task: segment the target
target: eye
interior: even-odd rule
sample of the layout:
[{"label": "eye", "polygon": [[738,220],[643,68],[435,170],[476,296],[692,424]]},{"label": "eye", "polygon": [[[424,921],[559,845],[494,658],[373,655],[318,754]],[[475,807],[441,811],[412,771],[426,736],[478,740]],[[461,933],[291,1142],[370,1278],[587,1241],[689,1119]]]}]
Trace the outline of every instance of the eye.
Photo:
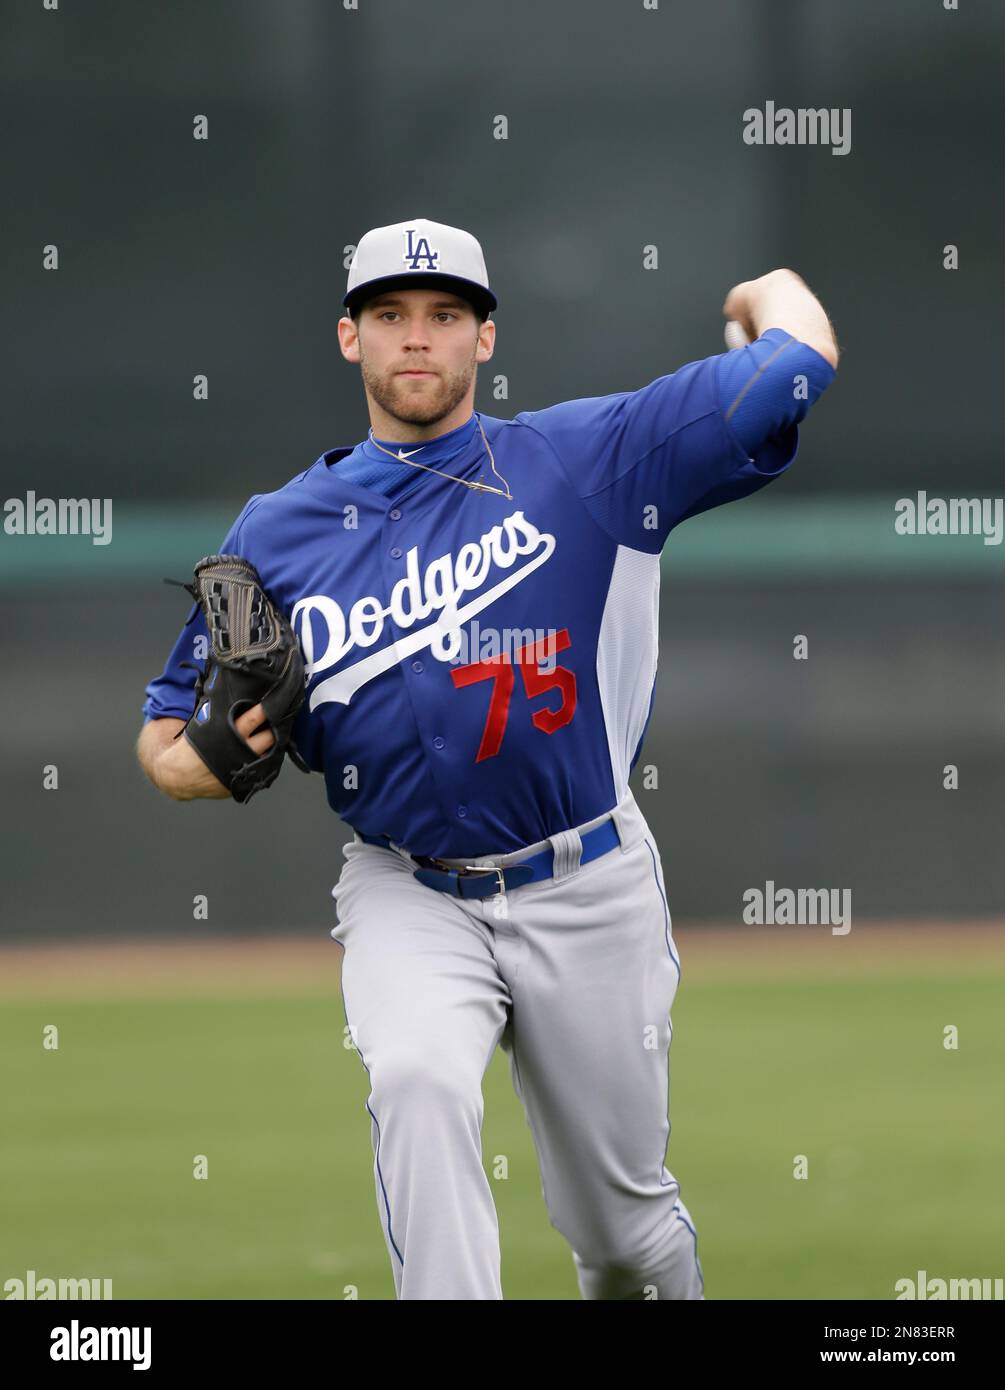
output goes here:
[{"label": "eye", "polygon": [[378,316],[381,319],[385,318],[389,314],[393,314],[397,312],[397,311],[386,310],[381,312]]},{"label": "eye", "polygon": [[439,311],[436,317],[445,317],[453,319],[457,317],[455,314],[450,311]]}]

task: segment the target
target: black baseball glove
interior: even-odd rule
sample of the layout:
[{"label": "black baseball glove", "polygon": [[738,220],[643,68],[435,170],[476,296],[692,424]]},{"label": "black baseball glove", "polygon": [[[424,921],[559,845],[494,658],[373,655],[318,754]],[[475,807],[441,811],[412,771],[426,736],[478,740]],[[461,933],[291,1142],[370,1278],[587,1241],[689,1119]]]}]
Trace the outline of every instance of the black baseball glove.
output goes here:
[{"label": "black baseball glove", "polygon": [[[187,661],[181,664],[197,671],[194,712],[181,733],[238,802],[247,802],[254,793],[270,786],[279,775],[286,754],[304,773],[310,771],[291,740],[292,728],[305,697],[305,670],[300,646],[287,618],[270,600],[253,565],[237,555],[210,555],[196,563],[192,585],[169,580],[188,590],[203,611],[211,645],[205,669]],[[260,702],[276,742],[267,752],[257,757],[234,727],[235,719]]]}]

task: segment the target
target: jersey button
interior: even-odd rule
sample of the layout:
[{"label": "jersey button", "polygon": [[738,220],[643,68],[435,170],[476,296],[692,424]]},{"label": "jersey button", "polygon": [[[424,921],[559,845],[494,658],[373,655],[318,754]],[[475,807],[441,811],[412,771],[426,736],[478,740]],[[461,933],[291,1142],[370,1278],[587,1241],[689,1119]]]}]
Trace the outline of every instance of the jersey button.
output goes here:
[{"label": "jersey button", "polygon": [[442,750],[445,746],[445,740],[441,737],[438,736],[433,739],[433,747],[438,750]]},{"label": "jersey button", "polygon": [[388,515],[391,520],[396,521],[400,519],[402,514],[399,508],[392,508]]},{"label": "jersey button", "polygon": [[412,670],[417,673],[421,673],[424,668],[423,663],[419,660],[414,660],[411,664]]},{"label": "jersey button", "polygon": [[468,808],[464,805],[458,805],[456,809],[457,809],[457,814],[459,818],[465,818],[468,813]]},{"label": "jersey button", "polygon": [[395,559],[401,558],[403,552],[400,547],[395,546],[390,549],[390,556]]}]

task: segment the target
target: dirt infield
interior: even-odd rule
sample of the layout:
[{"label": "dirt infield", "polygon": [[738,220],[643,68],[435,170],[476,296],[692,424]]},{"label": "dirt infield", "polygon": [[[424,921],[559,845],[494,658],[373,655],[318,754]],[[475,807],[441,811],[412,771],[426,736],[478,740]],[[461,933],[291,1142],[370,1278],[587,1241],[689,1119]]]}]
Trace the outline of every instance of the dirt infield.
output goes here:
[{"label": "dirt infield", "polygon": [[[311,993],[338,995],[341,948],[324,934],[315,937],[277,936],[268,938],[177,940],[154,943],[130,940],[0,947],[0,996],[94,996],[261,994],[268,995]],[[1005,921],[997,920],[959,923],[929,921],[855,924],[846,936],[835,936],[826,926],[750,927],[695,925],[674,929],[686,984],[708,979],[823,978],[942,973],[950,967],[980,969],[983,964],[1005,965]]]}]

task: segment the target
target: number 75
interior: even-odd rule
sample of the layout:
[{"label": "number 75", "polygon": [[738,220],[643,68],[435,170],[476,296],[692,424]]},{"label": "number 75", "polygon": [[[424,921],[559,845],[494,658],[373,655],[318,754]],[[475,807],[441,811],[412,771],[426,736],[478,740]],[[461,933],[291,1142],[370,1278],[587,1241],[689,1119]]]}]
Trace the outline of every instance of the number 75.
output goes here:
[{"label": "number 75", "polygon": [[475,761],[479,762],[496,755],[499,751],[506,726],[515,679],[514,664],[518,665],[528,700],[556,689],[562,694],[556,709],[545,707],[533,712],[531,718],[535,727],[550,735],[571,721],[575,712],[577,700],[575,673],[565,667],[556,664],[543,673],[538,667],[571,644],[567,629],[562,629],[516,651],[456,668],[450,672],[457,689],[490,679],[493,683],[485,726]]}]

